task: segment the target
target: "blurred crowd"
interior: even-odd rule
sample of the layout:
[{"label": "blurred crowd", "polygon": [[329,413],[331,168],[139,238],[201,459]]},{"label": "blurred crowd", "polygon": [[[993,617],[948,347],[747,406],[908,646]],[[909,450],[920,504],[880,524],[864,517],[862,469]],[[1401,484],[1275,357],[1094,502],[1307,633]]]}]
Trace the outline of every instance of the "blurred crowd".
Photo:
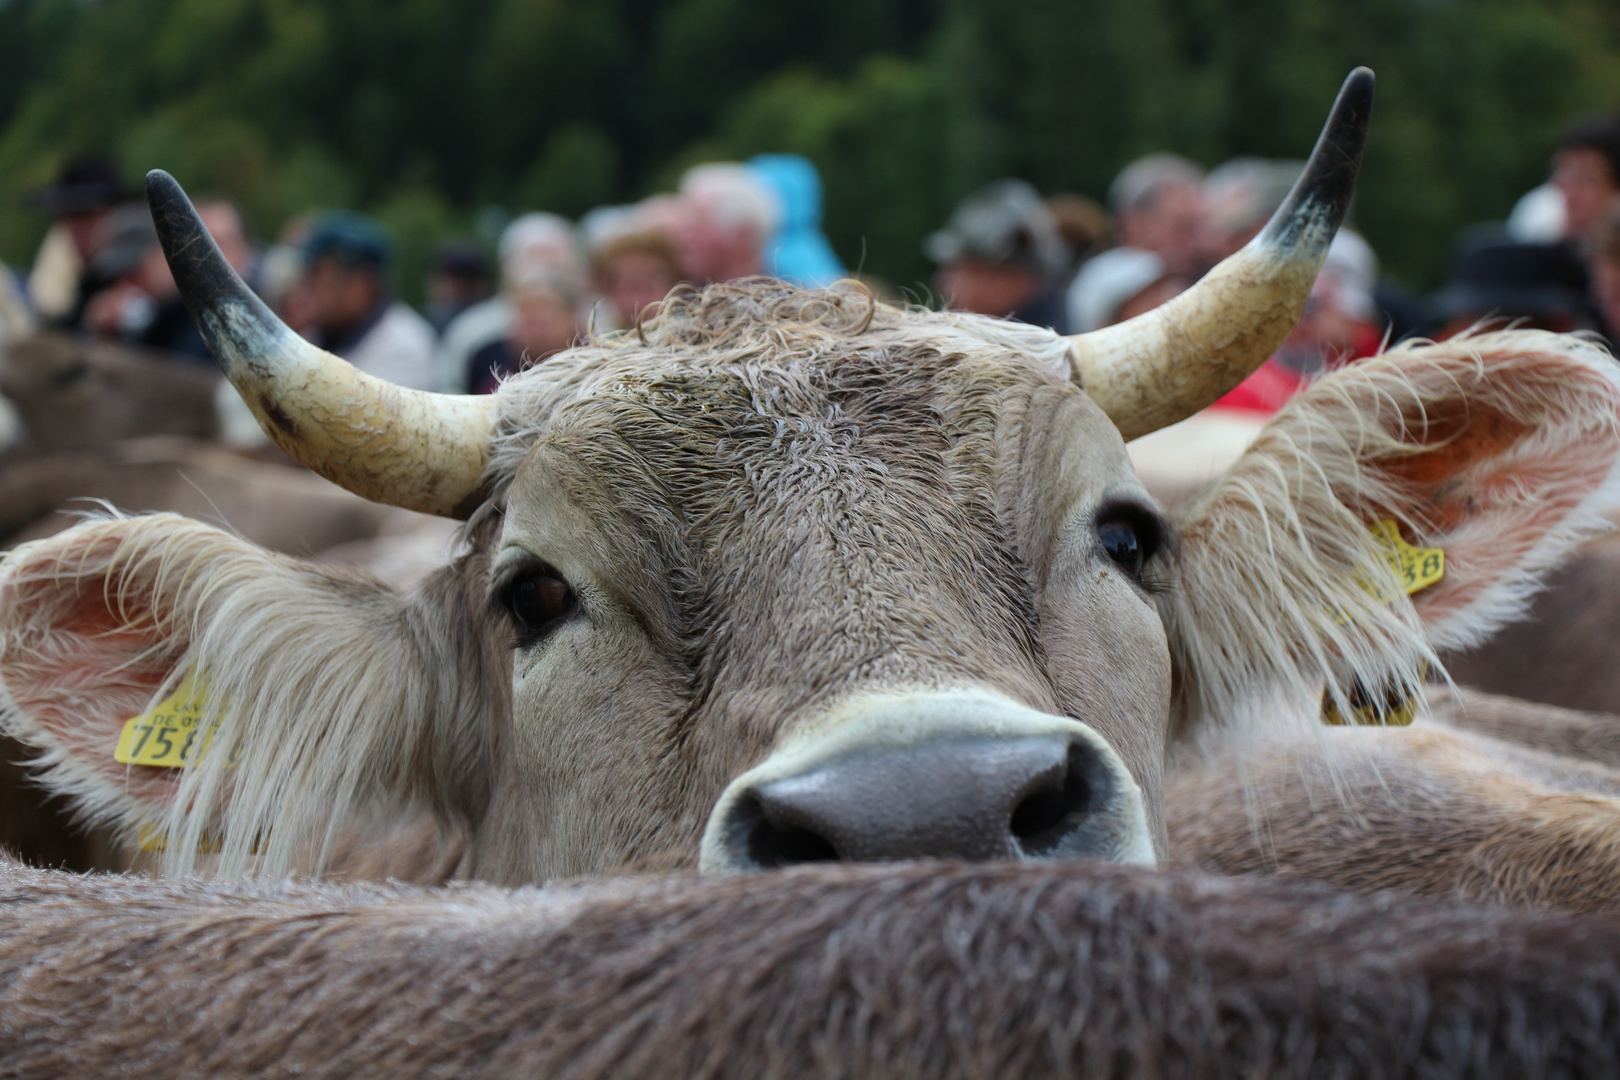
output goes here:
[{"label": "blurred crowd", "polygon": [[[401,302],[393,291],[395,247],[382,224],[353,210],[335,210],[295,218],[271,244],[255,243],[229,198],[201,195],[196,208],[228,261],[292,328],[363,370],[406,386],[460,393],[488,393],[505,375],[542,361],[590,333],[635,326],[673,287],[768,275],[806,285],[825,285],[849,274],[821,231],[822,183],[812,163],[795,155],[762,155],[745,162],[713,162],[689,169],[675,190],[630,205],[601,207],[573,222],[547,212],[525,213],[508,223],[493,250],[471,239],[448,242],[434,256],[420,312]],[[1105,206],[1078,195],[1042,195],[1021,179],[1000,180],[966,197],[924,246],[937,268],[932,297],[941,306],[1027,321],[1074,334],[1118,323],[1167,302],[1253,238],[1283,201],[1304,167],[1297,161],[1238,158],[1209,171],[1178,155],[1159,153],[1132,162],[1113,179]],[[1373,247],[1349,225],[1335,238],[1300,325],[1269,363],[1229,396],[1226,407],[1273,411],[1310,376],[1409,336],[1445,337],[1487,319],[1614,336],[1620,329],[1620,116],[1582,121],[1564,134],[1545,184],[1526,194],[1502,222],[1472,226],[1458,239],[1449,281],[1426,297],[1382,279]],[[69,162],[54,184],[34,193],[34,207],[55,220],[27,274],[0,273],[0,316],[165,351],[178,359],[208,363],[207,349],[181,304],[144,202],[127,189],[114,161],[92,156]],[[883,282],[867,281],[879,295],[895,295]]]}]

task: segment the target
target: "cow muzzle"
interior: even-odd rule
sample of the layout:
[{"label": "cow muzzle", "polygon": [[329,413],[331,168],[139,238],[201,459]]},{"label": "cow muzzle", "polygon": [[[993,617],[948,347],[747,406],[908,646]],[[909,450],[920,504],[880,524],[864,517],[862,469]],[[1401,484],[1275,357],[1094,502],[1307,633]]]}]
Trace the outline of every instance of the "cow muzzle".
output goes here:
[{"label": "cow muzzle", "polygon": [[700,869],[707,874],[724,874],[824,861],[1095,859],[1153,865],[1155,858],[1140,790],[1116,753],[1096,731],[1070,718],[1041,713],[994,694],[970,690],[864,696],[843,705],[795,735],[763,763],[733,780],[710,814],[701,849]]}]

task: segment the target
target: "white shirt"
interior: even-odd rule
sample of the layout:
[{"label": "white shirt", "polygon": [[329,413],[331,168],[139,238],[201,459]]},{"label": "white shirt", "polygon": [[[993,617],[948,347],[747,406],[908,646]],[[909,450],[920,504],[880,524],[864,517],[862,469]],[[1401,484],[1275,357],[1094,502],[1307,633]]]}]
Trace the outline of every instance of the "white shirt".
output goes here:
[{"label": "white shirt", "polygon": [[436,390],[433,363],[436,335],[428,322],[403,303],[394,302],[371,330],[345,354],[344,358],[360,371],[404,387],[423,390]]}]

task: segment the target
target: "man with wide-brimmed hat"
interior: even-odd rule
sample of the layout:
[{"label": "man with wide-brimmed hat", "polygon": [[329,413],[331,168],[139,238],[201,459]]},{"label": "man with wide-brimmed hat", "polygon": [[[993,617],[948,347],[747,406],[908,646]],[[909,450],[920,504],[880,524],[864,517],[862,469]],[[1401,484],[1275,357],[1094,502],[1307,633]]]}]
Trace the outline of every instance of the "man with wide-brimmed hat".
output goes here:
[{"label": "man with wide-brimmed hat", "polygon": [[40,246],[28,283],[28,295],[37,312],[47,320],[67,324],[76,324],[88,297],[109,283],[89,270],[109,212],[130,197],[114,162],[103,154],[87,154],[68,160],[53,185],[35,190],[29,198],[30,206],[55,218],[55,223]]}]

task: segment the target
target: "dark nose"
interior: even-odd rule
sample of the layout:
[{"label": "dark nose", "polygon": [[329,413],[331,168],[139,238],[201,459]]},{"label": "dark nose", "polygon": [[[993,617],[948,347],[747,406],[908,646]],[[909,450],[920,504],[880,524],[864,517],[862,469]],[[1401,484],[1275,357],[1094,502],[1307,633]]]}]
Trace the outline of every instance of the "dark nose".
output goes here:
[{"label": "dark nose", "polygon": [[732,804],[722,825],[722,840],[733,867],[763,869],[817,861],[878,861],[937,858],[972,860],[1075,858],[1108,850],[1117,829],[1111,814],[1096,811],[1115,805],[1118,777],[1086,742],[1056,734],[1017,738],[956,738],[906,747],[859,752],[749,789]]}]

